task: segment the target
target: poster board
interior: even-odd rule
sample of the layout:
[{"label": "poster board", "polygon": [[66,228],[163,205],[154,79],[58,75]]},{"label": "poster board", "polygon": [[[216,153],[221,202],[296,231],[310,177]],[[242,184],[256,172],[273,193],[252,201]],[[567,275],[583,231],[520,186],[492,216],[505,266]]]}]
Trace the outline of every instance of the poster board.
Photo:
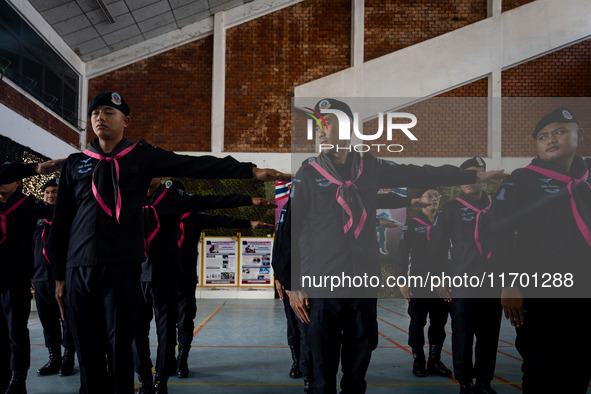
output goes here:
[{"label": "poster board", "polygon": [[196,263],[197,281],[196,286],[202,286],[202,282],[201,277],[202,279],[202,274],[201,270],[203,265],[202,263],[204,254],[203,251],[203,246],[202,237],[198,243],[198,254]]},{"label": "poster board", "polygon": [[202,286],[217,286],[232,287],[237,286],[238,282],[237,276],[238,270],[237,252],[238,246],[236,239],[232,237],[203,237],[202,283],[203,282]]},{"label": "poster board", "polygon": [[271,264],[273,242],[273,238],[261,237],[243,237],[239,239],[240,247],[240,257],[239,261],[240,269],[240,279],[239,286],[252,287],[252,286],[263,287],[274,287],[273,271]]}]

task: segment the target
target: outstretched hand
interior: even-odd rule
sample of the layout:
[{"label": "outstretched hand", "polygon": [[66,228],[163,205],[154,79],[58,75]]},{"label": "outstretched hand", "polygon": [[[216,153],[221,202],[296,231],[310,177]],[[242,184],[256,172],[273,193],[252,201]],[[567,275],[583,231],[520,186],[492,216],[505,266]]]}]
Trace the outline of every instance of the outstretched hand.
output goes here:
[{"label": "outstretched hand", "polygon": [[261,197],[252,197],[252,205],[257,207],[266,208],[276,208],[277,206],[275,203],[271,201]]},{"label": "outstretched hand", "polygon": [[252,171],[253,175],[256,179],[264,181],[272,181],[277,180],[282,181],[286,181],[286,182],[291,180],[291,175],[289,174],[283,173],[274,169],[265,168],[261,169],[262,168],[253,167]]},{"label": "outstretched hand", "polygon": [[66,159],[64,157],[63,159],[59,159],[47,161],[36,165],[35,170],[39,175],[46,175],[60,170],[64,163]]},{"label": "outstretched hand", "polygon": [[493,183],[498,184],[503,179],[509,176],[509,174],[505,173],[503,168],[500,170],[494,170],[483,172],[477,172],[477,183]]},{"label": "outstretched hand", "polygon": [[421,207],[419,208],[427,207],[431,205],[433,205],[433,203],[429,202],[425,202],[423,201],[419,198],[413,198],[411,201],[411,206],[414,207]]},{"label": "outstretched hand", "polygon": [[258,221],[252,221],[250,222],[252,230],[253,229],[272,229],[275,227],[271,224],[270,224]]}]

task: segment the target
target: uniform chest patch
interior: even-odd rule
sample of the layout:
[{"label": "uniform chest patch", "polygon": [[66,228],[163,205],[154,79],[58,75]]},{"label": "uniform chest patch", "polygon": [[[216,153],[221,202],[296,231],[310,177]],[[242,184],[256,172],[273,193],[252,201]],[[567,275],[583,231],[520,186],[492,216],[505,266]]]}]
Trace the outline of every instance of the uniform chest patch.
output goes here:
[{"label": "uniform chest patch", "polygon": [[317,178],[319,179],[315,179],[316,184],[321,187],[327,187],[331,185],[333,183],[324,178]]},{"label": "uniform chest patch", "polygon": [[475,214],[471,209],[467,207],[463,207],[462,209],[461,207],[461,212],[460,216],[463,221],[468,222],[474,220],[476,215]]},{"label": "uniform chest patch", "polygon": [[551,194],[555,194],[561,192],[562,189],[561,186],[555,184],[551,184],[552,178],[540,178],[539,181],[541,182],[540,187],[544,192]]}]

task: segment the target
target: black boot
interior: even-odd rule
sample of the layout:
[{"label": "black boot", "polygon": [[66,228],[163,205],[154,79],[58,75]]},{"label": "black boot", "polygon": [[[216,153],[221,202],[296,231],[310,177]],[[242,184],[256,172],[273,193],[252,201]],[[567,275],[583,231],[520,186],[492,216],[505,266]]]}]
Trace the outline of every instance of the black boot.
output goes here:
[{"label": "black boot", "polygon": [[497,392],[491,387],[490,382],[488,383],[484,383],[477,380],[476,384],[474,388],[474,394],[497,394]]},{"label": "black boot", "polygon": [[188,355],[190,347],[184,346],[179,345],[178,350],[178,355],[176,361],[176,372],[178,378],[187,378],[189,374],[188,361]]},{"label": "black boot", "polygon": [[304,394],[313,394],[313,375],[306,375],[308,376],[304,376],[303,380],[304,382]]},{"label": "black boot", "polygon": [[5,394],[27,394],[26,386],[26,382],[27,372],[21,372],[13,371],[11,380]]},{"label": "black boot", "polygon": [[289,372],[289,376],[292,378],[298,378],[302,377],[302,374],[300,369],[299,356],[299,349],[293,346],[290,346],[290,347],[293,363]]},{"label": "black boot", "polygon": [[65,348],[58,374],[63,377],[64,376],[69,376],[73,374],[74,366],[74,361],[75,353],[74,349]]},{"label": "black boot", "polygon": [[414,357],[413,366],[413,374],[418,377],[425,377],[427,373],[425,366],[425,357],[424,353],[422,349],[418,350],[413,350],[413,359]]},{"label": "black boot", "polygon": [[452,371],[445,366],[440,360],[441,354],[441,347],[434,345],[430,345],[429,352],[429,357],[427,365],[427,372],[435,374],[444,377],[449,377],[452,375]]},{"label": "black boot", "polygon": [[473,382],[472,381],[468,381],[466,382],[460,382],[460,389],[459,393],[462,394],[475,394]]},{"label": "black boot", "polygon": [[154,382],[155,394],[168,394],[167,386],[168,376],[163,376],[158,374],[158,373],[154,373]]},{"label": "black boot", "polygon": [[139,387],[137,393],[138,394],[154,394],[155,391],[154,384],[151,372],[149,371],[150,372],[138,374],[139,382]]},{"label": "black boot", "polygon": [[36,371],[39,376],[44,376],[53,375],[58,373],[61,365],[62,360],[61,353],[61,345],[56,347],[52,347],[48,348],[49,356],[49,361],[43,366]]}]

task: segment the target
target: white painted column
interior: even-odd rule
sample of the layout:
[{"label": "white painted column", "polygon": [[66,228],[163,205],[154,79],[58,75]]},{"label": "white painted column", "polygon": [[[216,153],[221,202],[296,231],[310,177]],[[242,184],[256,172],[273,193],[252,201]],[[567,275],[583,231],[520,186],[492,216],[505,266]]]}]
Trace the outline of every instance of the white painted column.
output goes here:
[{"label": "white painted column", "polygon": [[90,99],[88,96],[89,90],[89,79],[81,75],[80,80],[81,87],[79,90],[79,106],[78,127],[83,131],[80,131],[79,144],[80,149],[83,150],[86,148],[87,142],[87,132],[86,132],[88,120],[87,112],[88,108],[88,103]]},{"label": "white painted column", "polygon": [[352,0],[351,5],[351,67],[357,67],[362,65],[364,60],[364,0]]},{"label": "white painted column", "polygon": [[225,12],[219,12],[214,15],[214,33],[213,56],[212,89],[211,128],[211,152],[218,153],[224,151],[224,127],[225,105],[225,80],[226,40],[225,17]]},{"label": "white painted column", "polygon": [[351,0],[351,65],[354,75],[353,82],[355,85],[353,88],[353,96],[359,96],[363,94],[363,78],[361,78],[361,71],[364,61],[364,0]]},{"label": "white painted column", "polygon": [[492,46],[496,52],[498,61],[491,65],[491,72],[488,77],[488,125],[487,156],[491,159],[490,168],[501,168],[502,152],[502,63],[501,61],[503,53],[502,4],[502,0],[488,0],[488,6],[489,18],[495,19],[498,23],[498,29],[499,35],[497,38],[496,45]]}]

